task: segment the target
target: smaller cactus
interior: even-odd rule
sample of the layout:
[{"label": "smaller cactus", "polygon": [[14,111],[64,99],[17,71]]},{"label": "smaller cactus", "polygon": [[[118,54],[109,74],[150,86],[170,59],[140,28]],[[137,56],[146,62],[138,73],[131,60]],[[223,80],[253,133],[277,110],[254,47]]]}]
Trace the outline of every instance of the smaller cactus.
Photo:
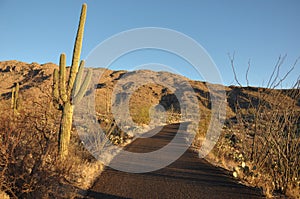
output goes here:
[{"label": "smaller cactus", "polygon": [[16,83],[14,87],[12,89],[11,107],[13,109],[14,113],[18,113],[20,106],[19,91],[19,83]]}]

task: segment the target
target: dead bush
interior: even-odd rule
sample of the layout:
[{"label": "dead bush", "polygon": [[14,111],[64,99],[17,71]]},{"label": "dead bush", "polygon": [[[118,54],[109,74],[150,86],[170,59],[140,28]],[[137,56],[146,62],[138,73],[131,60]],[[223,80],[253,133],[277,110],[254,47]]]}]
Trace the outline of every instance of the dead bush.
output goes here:
[{"label": "dead bush", "polygon": [[[269,80],[266,88],[257,88],[254,92],[249,85],[246,88],[238,87],[233,88],[233,92],[239,90],[238,94],[233,95],[235,98],[235,109],[236,115],[233,127],[233,131],[239,136],[239,140],[243,140],[240,145],[244,158],[253,168],[253,172],[249,172],[253,182],[253,177],[260,177],[260,182],[264,189],[274,193],[278,192],[284,194],[295,193],[299,193],[299,189],[300,183],[299,178],[300,172],[300,130],[299,126],[300,116],[300,110],[299,103],[300,95],[299,78],[293,87],[289,89],[280,89],[279,87],[288,75],[293,69],[297,62],[297,60],[289,71],[280,78],[279,73],[285,57],[280,57]],[[236,82],[238,80],[235,73]],[[237,133],[238,129],[242,133]],[[233,57],[231,62],[233,65]]]},{"label": "dead bush", "polygon": [[36,101],[32,102],[30,106],[24,106],[22,110],[17,114],[13,114],[8,101],[1,100],[0,121],[0,190],[6,193],[12,198],[69,198],[74,197],[79,187],[82,189],[88,187],[102,168],[100,163],[92,164],[91,158],[86,150],[80,144],[80,139],[73,135],[71,142],[71,147],[72,153],[67,160],[62,162],[58,157],[58,132],[60,113],[53,108],[51,95],[43,92]]}]

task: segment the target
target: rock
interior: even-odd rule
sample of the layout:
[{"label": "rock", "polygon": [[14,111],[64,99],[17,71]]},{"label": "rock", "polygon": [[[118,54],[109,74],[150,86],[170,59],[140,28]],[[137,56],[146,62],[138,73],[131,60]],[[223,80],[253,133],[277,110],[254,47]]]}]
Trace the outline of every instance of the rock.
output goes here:
[{"label": "rock", "polygon": [[242,164],[242,168],[245,168],[246,164],[243,160]]},{"label": "rock", "polygon": [[241,174],[243,172],[243,168],[240,166],[236,166],[235,168],[234,166],[234,171],[238,173],[236,174]]},{"label": "rock", "polygon": [[236,179],[238,177],[238,173],[235,171],[234,170],[233,175]]},{"label": "rock", "polygon": [[2,191],[0,191],[0,198],[3,199],[10,199],[9,195]]}]

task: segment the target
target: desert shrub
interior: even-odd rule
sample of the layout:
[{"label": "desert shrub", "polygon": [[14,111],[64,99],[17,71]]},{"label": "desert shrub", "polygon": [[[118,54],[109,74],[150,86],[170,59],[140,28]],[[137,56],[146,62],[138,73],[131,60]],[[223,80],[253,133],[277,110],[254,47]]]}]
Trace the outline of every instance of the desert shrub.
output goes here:
[{"label": "desert shrub", "polygon": [[6,109],[2,107],[0,118],[0,134],[1,138],[0,142],[1,154],[1,178],[2,178],[0,186],[2,190],[6,192],[11,196],[17,198],[28,198],[39,195],[43,193],[47,193],[47,190],[51,190],[52,183],[49,182],[59,177],[54,171],[55,169],[57,139],[55,135],[55,131],[53,119],[49,112],[42,113],[46,109],[40,109],[37,104],[37,111],[29,112],[22,112],[17,115],[10,114],[12,111],[8,108]]},{"label": "desert shrub", "polygon": [[131,115],[132,117],[132,119],[135,123],[140,124],[149,124],[150,120],[149,109],[150,111],[150,106],[145,106],[143,107],[139,107],[139,109],[134,111]]},{"label": "desert shrub", "polygon": [[44,92],[29,106],[25,106],[24,109],[17,114],[13,114],[13,112],[8,101],[1,100],[0,121],[0,190],[7,194],[12,198],[69,198],[75,196],[78,190],[77,186],[86,189],[97,175],[102,168],[101,163],[93,164],[93,160],[89,154],[82,145],[78,136],[73,132],[70,149],[71,153],[66,161],[62,161],[58,156],[58,133],[60,113],[53,107],[52,102],[51,94]]},{"label": "desert shrub", "polygon": [[[295,196],[300,193],[300,183],[299,178],[300,172],[300,149],[299,145],[300,141],[299,131],[300,109],[298,102],[300,98],[300,84],[299,80],[289,89],[280,89],[279,87],[288,75],[293,69],[297,62],[297,60],[290,70],[281,79],[279,76],[279,71],[284,59],[280,57],[268,82],[266,88],[258,88],[254,89],[250,87],[243,88],[239,87],[233,88],[233,92],[228,95],[234,93],[234,89],[238,89],[240,94],[234,94],[235,101],[234,103],[236,116],[234,119],[235,124],[231,126],[229,133],[239,138],[235,140],[240,141],[239,150],[243,152],[243,161],[247,161],[249,165],[252,165],[253,171],[249,172],[251,180],[255,177],[259,177],[258,184],[262,185],[265,190],[271,194],[277,192],[284,194],[291,194],[291,196]],[[235,73],[236,82],[238,80]]]},{"label": "desert shrub", "polygon": [[300,112],[295,99],[300,99],[299,88],[295,89],[291,89],[289,95],[283,94],[281,90],[267,90],[260,94],[260,99],[272,96],[272,103],[266,105],[263,100],[257,106],[251,105],[253,108],[248,110],[256,109],[254,113],[242,114],[246,109],[240,112],[241,108],[237,107],[238,123],[245,134],[249,136],[252,140],[250,153],[247,154],[247,159],[256,167],[257,171],[269,175],[272,182],[269,186],[271,190],[277,191],[286,194],[288,189],[299,189],[299,180],[300,150],[299,145],[300,141],[298,124],[300,117]]}]

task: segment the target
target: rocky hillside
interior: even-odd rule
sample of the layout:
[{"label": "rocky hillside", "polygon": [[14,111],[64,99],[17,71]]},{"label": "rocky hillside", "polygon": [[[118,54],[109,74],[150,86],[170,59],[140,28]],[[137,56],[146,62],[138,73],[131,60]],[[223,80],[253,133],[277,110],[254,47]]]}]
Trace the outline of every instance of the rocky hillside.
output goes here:
[{"label": "rocky hillside", "polygon": [[[166,72],[157,72],[146,70],[129,72],[125,71],[115,71],[104,69],[94,69],[95,72],[100,72],[99,81],[95,83],[96,93],[96,111],[101,115],[106,115],[110,113],[111,109],[111,98],[116,85],[119,85],[123,78],[128,79],[132,78],[132,81],[126,82],[121,85],[123,91],[130,90],[133,84],[139,82],[143,82],[146,77],[157,78],[165,85],[179,85],[181,81],[189,83],[196,95],[199,105],[201,113],[209,114],[211,102],[207,83],[199,81],[190,80],[184,77]],[[10,100],[11,96],[11,89],[16,83],[20,83],[20,93],[22,104],[25,107],[34,103],[40,103],[43,97],[51,97],[52,87],[52,75],[54,68],[59,67],[55,64],[51,63],[42,64],[34,63],[27,63],[16,61],[4,61],[0,63],[0,96],[2,100]],[[180,110],[179,103],[175,95],[176,89],[160,85],[158,81],[158,84],[152,83],[145,84],[137,87],[137,90],[133,91],[130,101],[130,114],[135,117],[137,122],[149,122],[147,121],[139,121],[137,117],[144,114],[148,114],[148,110],[154,105],[161,104],[165,109],[177,112]],[[227,118],[235,117],[236,101],[238,101],[241,108],[248,109],[250,104],[256,104],[260,103],[261,93],[268,93],[269,97],[263,97],[270,106],[274,103],[272,96],[279,91],[253,87],[238,87],[233,86],[229,87],[224,87],[227,95],[227,101],[226,112]],[[285,96],[282,106],[284,106],[295,100],[297,101],[300,108],[300,99],[293,99],[293,97]],[[289,92],[281,92],[279,95],[289,95]],[[250,103],[248,99],[252,99]]]}]

